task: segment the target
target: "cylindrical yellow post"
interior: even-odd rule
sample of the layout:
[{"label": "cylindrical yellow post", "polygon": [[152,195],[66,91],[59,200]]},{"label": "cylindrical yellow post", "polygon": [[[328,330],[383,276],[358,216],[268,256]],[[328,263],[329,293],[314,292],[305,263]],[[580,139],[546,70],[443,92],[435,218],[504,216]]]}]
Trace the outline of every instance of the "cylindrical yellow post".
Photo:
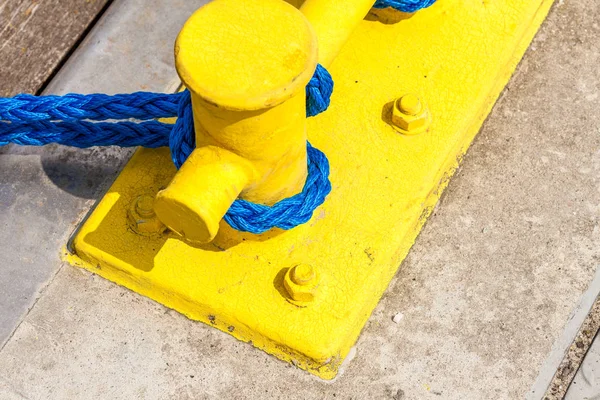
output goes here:
[{"label": "cylindrical yellow post", "polygon": [[335,58],[352,33],[368,13],[376,0],[306,0],[303,4],[300,9],[310,22],[317,35],[319,51],[319,63],[327,67]]},{"label": "cylindrical yellow post", "polygon": [[197,11],[186,23],[178,37],[175,50],[177,72],[191,93],[196,137],[196,149],[167,188],[158,193],[155,203],[155,211],[160,220],[172,230],[194,242],[210,242],[217,233],[220,221],[234,200],[238,197],[257,203],[270,205],[301,191],[306,178],[307,163],[306,154],[305,87],[315,70],[317,61],[317,35],[320,49],[318,59],[325,66],[330,64],[350,35],[372,6],[373,0],[306,0],[300,11],[282,0],[215,0]]},{"label": "cylindrical yellow post", "polygon": [[209,242],[216,235],[220,221],[231,204],[238,196],[256,203],[271,204],[302,191],[307,171],[306,146],[305,87],[315,70],[317,61],[317,39],[307,19],[295,8],[281,0],[215,0],[197,11],[185,24],[176,41],[176,67],[182,80],[192,94],[196,140],[196,149],[167,188],[158,194],[155,204],[156,214],[169,228],[195,242]]}]

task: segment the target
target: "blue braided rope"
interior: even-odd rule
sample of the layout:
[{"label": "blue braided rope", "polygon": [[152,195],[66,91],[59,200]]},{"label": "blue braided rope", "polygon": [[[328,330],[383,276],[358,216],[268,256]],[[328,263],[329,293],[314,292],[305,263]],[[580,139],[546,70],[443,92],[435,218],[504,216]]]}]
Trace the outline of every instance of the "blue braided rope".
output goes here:
[{"label": "blue braided rope", "polygon": [[136,119],[143,120],[172,117],[177,115],[179,99],[182,95],[181,93],[171,94],[139,92],[128,94],[119,94],[115,95],[97,94],[86,95],[80,94],[67,94],[63,96],[50,95],[46,96],[35,96],[27,94],[22,94],[9,98],[0,98],[0,121],[27,123],[38,121],[61,120],[59,121],[88,120],[101,121],[111,119],[117,120],[122,119]]},{"label": "blue braided rope", "polygon": [[191,96],[188,90],[185,90],[181,99],[179,104],[178,117],[169,137],[169,145],[173,162],[178,170],[182,165],[195,148],[195,139],[193,113],[191,105]]},{"label": "blue braided rope", "polygon": [[[115,145],[123,147],[142,146],[152,148],[170,146],[173,161],[178,169],[195,148],[194,125],[190,94],[187,90],[176,94],[167,94],[140,92],[110,96],[103,94],[68,94],[64,96],[35,96],[23,94],[10,98],[0,98],[0,145],[12,144],[40,146],[55,143],[82,148],[86,147]],[[270,206],[256,204],[243,200],[236,200],[227,212],[225,219],[234,229],[259,234],[273,228],[289,229],[309,221],[315,209],[321,205],[331,190],[329,179],[329,164],[325,155],[307,143],[308,167],[308,176],[302,192]],[[328,109],[333,88],[333,80],[324,67],[318,65],[313,77],[307,86],[307,116],[313,116]],[[175,125],[158,122],[153,119],[178,116]],[[93,121],[118,120],[115,122],[95,122]],[[124,119],[135,119],[139,121],[118,121]]]},{"label": "blue braided rope", "polygon": [[402,12],[413,13],[417,11],[428,7],[435,3],[436,0],[377,0],[373,7],[380,9],[390,7]]},{"label": "blue braided rope", "polygon": [[20,145],[41,146],[48,144],[55,143],[81,148],[96,146],[109,146],[132,147],[141,146],[151,148],[155,148],[168,145],[168,140],[172,125],[154,121],[145,121],[139,122],[121,121],[117,123],[80,121],[63,121],[59,122],[47,121],[36,121],[28,124],[18,123],[0,123],[0,146],[12,143]]}]

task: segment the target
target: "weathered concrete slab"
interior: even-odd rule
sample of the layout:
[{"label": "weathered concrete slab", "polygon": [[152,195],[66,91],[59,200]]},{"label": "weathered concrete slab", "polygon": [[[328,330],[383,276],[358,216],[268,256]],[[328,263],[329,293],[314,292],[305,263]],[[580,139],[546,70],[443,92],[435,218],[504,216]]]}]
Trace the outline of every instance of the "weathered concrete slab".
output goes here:
[{"label": "weathered concrete slab", "polygon": [[[56,146],[41,148],[6,146],[0,148],[0,269],[0,345],[8,338],[19,320],[33,304],[39,290],[56,271],[60,263],[59,253],[76,223],[112,180],[130,151],[114,148],[79,150]],[[46,93],[89,92],[115,93],[142,90],[171,91],[178,83],[173,63],[173,43],[182,24],[193,11],[206,1],[137,0],[133,1],[115,1],[69,61],[46,89]]]},{"label": "weathered concrete slab", "polygon": [[325,383],[206,326],[189,321],[182,316],[86,272],[64,266],[0,354],[0,393],[31,398],[168,398],[357,399],[368,398],[409,399],[511,399],[524,397],[532,386],[544,361],[594,274],[600,255],[600,98],[600,76],[599,9],[582,0],[573,0],[557,4],[469,153],[441,203],[424,230],[359,340],[355,359],[334,383]]}]

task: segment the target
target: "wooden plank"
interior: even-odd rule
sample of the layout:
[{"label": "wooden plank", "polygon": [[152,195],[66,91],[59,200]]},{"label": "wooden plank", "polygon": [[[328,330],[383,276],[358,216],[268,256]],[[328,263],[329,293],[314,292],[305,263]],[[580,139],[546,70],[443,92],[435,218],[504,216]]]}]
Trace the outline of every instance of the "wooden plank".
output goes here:
[{"label": "wooden plank", "polygon": [[53,73],[97,16],[111,0],[0,0],[0,96],[5,97],[21,93],[36,93]]}]

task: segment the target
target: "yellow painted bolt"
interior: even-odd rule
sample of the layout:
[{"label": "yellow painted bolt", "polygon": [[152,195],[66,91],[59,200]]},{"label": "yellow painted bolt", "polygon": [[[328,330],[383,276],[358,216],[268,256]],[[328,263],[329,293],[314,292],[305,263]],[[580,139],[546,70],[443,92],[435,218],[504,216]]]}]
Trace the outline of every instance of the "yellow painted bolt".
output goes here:
[{"label": "yellow painted bolt", "polygon": [[135,202],[135,208],[138,214],[143,217],[150,218],[156,215],[153,210],[154,198],[148,195],[142,195],[137,198]]},{"label": "yellow painted bolt", "polygon": [[128,224],[131,229],[138,234],[145,236],[151,236],[163,233],[166,229],[166,227],[156,216],[153,209],[154,199],[151,195],[141,195],[133,201],[128,211]]},{"label": "yellow painted bolt", "polygon": [[315,298],[320,284],[320,277],[317,270],[313,266],[305,264],[301,264],[289,269],[286,274],[284,280],[284,286],[290,297],[293,302],[302,303],[312,302]]},{"label": "yellow painted bolt", "polygon": [[414,135],[425,131],[429,125],[429,114],[427,109],[418,96],[414,94],[406,94],[395,101],[392,110],[392,123],[395,128],[402,133],[408,135]]},{"label": "yellow painted bolt", "polygon": [[397,105],[399,110],[406,115],[410,115],[415,116],[420,113],[422,109],[422,105],[420,101],[419,97],[414,94],[408,94],[397,100]]},{"label": "yellow painted bolt", "polygon": [[299,285],[304,286],[310,284],[316,277],[316,273],[313,267],[309,265],[305,264],[300,264],[292,269],[291,274],[291,278],[293,282]]}]

